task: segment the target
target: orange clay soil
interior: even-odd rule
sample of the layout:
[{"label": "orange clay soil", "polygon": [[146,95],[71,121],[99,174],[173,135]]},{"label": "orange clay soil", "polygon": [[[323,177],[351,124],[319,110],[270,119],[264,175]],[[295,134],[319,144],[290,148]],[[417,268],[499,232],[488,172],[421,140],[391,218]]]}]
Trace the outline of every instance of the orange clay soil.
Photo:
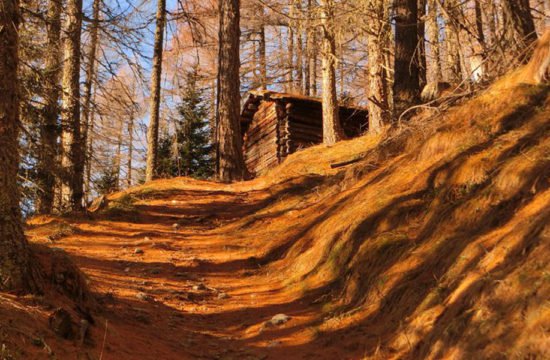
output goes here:
[{"label": "orange clay soil", "polygon": [[[0,352],[16,358],[99,359],[444,359],[544,359],[550,352],[550,86],[518,85],[508,77],[480,95],[439,115],[423,114],[401,128],[377,137],[369,135],[329,147],[319,146],[298,152],[264,177],[249,182],[227,185],[183,179],[159,180],[110,196],[108,208],[88,217],[62,218],[38,217],[29,221],[27,233],[32,243],[65,250],[84,273],[96,302],[90,310],[95,321],[85,342],[58,339],[47,327],[47,316],[59,305],[70,310],[77,325],[83,313],[53,288],[45,296],[17,298],[0,293]],[[277,326],[265,323],[277,314],[287,314],[291,319]],[[357,158],[355,163],[332,170],[329,164]]]}]

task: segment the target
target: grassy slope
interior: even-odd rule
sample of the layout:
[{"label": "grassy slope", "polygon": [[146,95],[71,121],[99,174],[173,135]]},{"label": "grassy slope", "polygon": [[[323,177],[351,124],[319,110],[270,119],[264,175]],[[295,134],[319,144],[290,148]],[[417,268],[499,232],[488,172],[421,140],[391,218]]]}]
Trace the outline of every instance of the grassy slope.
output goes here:
[{"label": "grassy slope", "polygon": [[[508,77],[481,95],[431,120],[419,119],[387,138],[366,137],[341,143],[331,148],[319,146],[297,153],[265,177],[252,182],[230,186],[232,190],[243,192],[286,184],[283,191],[272,190],[270,202],[255,213],[225,226],[225,231],[237,234],[251,249],[240,257],[254,256],[264,266],[270,280],[279,279],[290,296],[305,298],[313,294],[321,299],[324,320],[310,324],[316,336],[339,337],[345,344],[351,332],[364,337],[366,355],[383,358],[390,357],[522,358],[528,355],[541,355],[547,351],[550,325],[550,269],[548,265],[550,232],[550,113],[549,86],[516,85]],[[330,170],[329,163],[353,158],[362,155],[365,160],[340,170]],[[182,183],[175,179],[171,186],[181,187]]]},{"label": "grassy slope", "polygon": [[[221,219],[202,234],[225,246],[203,246],[202,258],[214,267],[218,263],[230,269],[252,263],[261,267],[247,281],[258,289],[268,288],[271,295],[264,302],[310,304],[316,315],[307,318],[307,323],[283,331],[280,336],[297,340],[278,350],[280,355],[323,352],[323,347],[331,347],[341,358],[511,358],[542,357],[547,353],[550,324],[550,248],[550,86],[518,85],[510,76],[479,96],[431,119],[419,118],[387,136],[368,136],[340,143],[330,148],[319,146],[296,153],[266,176],[249,182],[227,185],[181,179],[159,180],[112,196],[113,204],[121,211],[113,215],[135,217],[137,222],[144,220],[140,208],[169,206],[173,197],[186,192],[191,204],[208,215],[225,207],[235,210],[234,216]],[[362,161],[339,169],[330,169],[330,164],[360,156]],[[21,309],[14,298],[3,297],[0,315],[10,306]],[[39,226],[32,230],[35,234],[46,228]],[[239,292],[235,290],[231,297],[239,299]],[[102,223],[102,229],[108,229],[109,223]],[[33,323],[22,321],[28,329]],[[248,332],[238,335],[246,339]],[[190,234],[187,243],[194,243]],[[95,224],[90,221],[89,232]]]}]

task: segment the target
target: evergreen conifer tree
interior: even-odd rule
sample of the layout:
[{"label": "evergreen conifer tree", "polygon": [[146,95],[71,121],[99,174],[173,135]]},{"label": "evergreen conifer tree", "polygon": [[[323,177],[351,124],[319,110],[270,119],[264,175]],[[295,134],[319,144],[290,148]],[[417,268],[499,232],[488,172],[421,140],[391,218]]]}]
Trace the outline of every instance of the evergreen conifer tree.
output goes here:
[{"label": "evergreen conifer tree", "polygon": [[208,118],[208,112],[203,90],[199,88],[200,76],[195,68],[186,74],[186,83],[181,95],[181,103],[178,107],[178,113],[179,117],[176,121],[176,129],[175,136],[166,133],[159,139],[159,153],[157,169],[157,174],[162,177],[177,176],[186,176],[203,179],[211,177],[213,173],[212,145],[210,138],[210,130]]}]

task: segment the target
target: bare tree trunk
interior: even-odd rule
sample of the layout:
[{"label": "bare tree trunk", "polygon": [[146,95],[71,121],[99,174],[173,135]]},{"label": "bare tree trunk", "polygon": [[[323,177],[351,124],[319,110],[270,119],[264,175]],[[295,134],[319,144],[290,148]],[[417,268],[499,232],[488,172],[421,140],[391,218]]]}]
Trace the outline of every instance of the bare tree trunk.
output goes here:
[{"label": "bare tree trunk", "polygon": [[[387,96],[388,110],[388,115],[391,122],[394,106],[394,96],[393,92],[394,74],[395,48],[395,43],[393,33],[389,24],[386,24],[388,30],[382,32],[379,40],[383,50],[383,59],[386,88],[385,92]],[[384,14],[382,18],[386,21],[391,18],[393,11],[393,0],[383,0],[384,4]]]},{"label": "bare tree trunk", "polygon": [[312,0],[307,0],[307,9],[305,35],[305,57],[304,80],[304,94],[311,96],[311,61],[313,44],[312,43],[312,23],[311,19],[312,9]]},{"label": "bare tree trunk", "polygon": [[47,45],[45,64],[45,82],[43,119],[40,130],[41,148],[38,160],[37,169],[39,181],[39,185],[42,190],[39,194],[37,200],[37,210],[39,214],[48,214],[53,211],[56,177],[58,147],[57,142],[58,132],[59,102],[61,94],[60,90],[61,62],[60,44],[61,24],[61,0],[50,0],[48,4]]},{"label": "bare tree trunk", "polygon": [[442,79],[441,72],[441,66],[439,42],[438,6],[438,0],[428,0],[428,13],[426,23],[428,40],[430,45],[430,51],[431,55],[430,64],[428,68],[428,82],[438,83]]},{"label": "bare tree trunk", "polygon": [[[86,192],[86,196],[90,196],[92,187],[91,178],[92,161],[94,154],[94,129],[95,123],[94,125],[95,115],[95,108],[92,107],[90,110],[89,121],[89,126],[86,147],[86,157],[87,159],[86,166],[85,183],[87,188]],[[91,102],[93,103],[95,102],[96,92],[93,92],[92,96],[94,101]],[[90,199],[86,199],[87,202]]]},{"label": "bare tree trunk", "polygon": [[484,1],[482,4],[482,12],[484,16],[485,26],[488,31],[488,37],[486,41],[489,45],[493,45],[497,36],[497,25],[496,21],[497,13],[495,4],[491,1]]},{"label": "bare tree trunk", "polygon": [[336,44],[334,24],[333,22],[334,16],[334,4],[332,0],[321,0],[321,17],[323,38],[322,41],[322,102],[323,124],[323,143],[327,145],[331,145],[341,140],[344,136],[339,117],[339,109],[336,88]]},{"label": "bare tree trunk", "polygon": [[298,93],[303,94],[304,84],[304,78],[303,55],[303,46],[302,33],[300,29],[296,32],[297,48],[296,56],[296,60],[297,80],[296,89]]},{"label": "bare tree trunk", "polygon": [[284,45],[283,36],[283,32],[282,27],[277,27],[277,40],[278,50],[277,63],[279,71],[280,71],[279,80],[282,84],[283,89],[286,93],[288,91],[288,87],[286,69],[286,50]]},{"label": "bare tree trunk", "polygon": [[117,137],[116,152],[114,160],[114,166],[116,173],[116,186],[118,190],[120,188],[121,180],[121,176],[122,154],[122,137],[124,128],[123,123],[123,119],[120,119]]},{"label": "bare tree trunk", "polygon": [[368,10],[375,18],[370,19],[369,26],[367,33],[368,59],[367,71],[368,95],[369,131],[375,133],[379,133],[383,125],[390,123],[390,115],[388,103],[388,95],[386,91],[387,84],[384,67],[384,53],[383,33],[390,30],[387,22],[384,16],[385,12],[384,10],[385,2],[377,0],[368,0],[366,4]]},{"label": "bare tree trunk", "polygon": [[484,53],[485,53],[487,48],[486,43],[483,23],[482,8],[481,0],[475,0],[474,3],[475,18],[476,28],[476,33],[478,42],[481,48],[482,49],[478,49]]},{"label": "bare tree trunk", "polygon": [[[312,49],[312,52],[310,60],[310,96],[317,96],[318,92],[317,81],[317,51],[314,50],[316,49]],[[316,44],[318,38],[316,29],[313,29],[312,34],[312,44]]]},{"label": "bare tree trunk", "polygon": [[62,202],[63,210],[75,211],[82,210],[84,162],[84,147],[81,136],[80,111],[80,69],[82,14],[82,0],[68,0],[66,7],[66,19],[64,48],[63,89],[62,125],[63,129],[62,138],[63,149],[62,164],[63,169]]},{"label": "bare tree trunk", "polygon": [[19,203],[19,189],[17,183],[17,176],[19,161],[19,117],[18,80],[18,28],[20,19],[19,8],[19,0],[0,0],[0,45],[0,189],[0,291],[36,292],[40,291],[40,270],[34,262],[23,231]]},{"label": "bare tree trunk", "polygon": [[[82,114],[82,120],[83,124],[82,131],[82,141],[85,147],[85,160],[86,174],[88,174],[88,169],[90,166],[90,158],[87,152],[88,148],[88,140],[90,124],[91,120],[90,120],[92,93],[94,85],[96,65],[96,60],[98,44],[99,18],[100,0],[94,0],[93,5],[93,19],[92,21],[90,45],[87,56],[88,60],[85,73],[86,80],[84,86],[85,87]],[[89,177],[87,175],[84,184],[84,190],[85,201],[87,202],[90,191]]]},{"label": "bare tree trunk", "polygon": [[416,53],[417,62],[419,70],[419,88],[422,89],[427,83],[427,72],[426,49],[425,45],[426,25],[425,21],[426,11],[426,4],[427,0],[418,0],[418,12],[417,16],[418,20],[417,23],[418,35]]},{"label": "bare tree trunk", "polygon": [[132,172],[133,142],[133,136],[134,116],[133,111],[132,111],[129,119],[127,131],[128,131],[128,147],[127,170],[127,178],[126,180],[128,189],[132,184]]},{"label": "bare tree trunk", "polygon": [[240,33],[240,0],[219,0],[219,14],[220,18],[219,31],[218,78],[217,145],[217,175],[219,180],[226,182],[241,180],[245,177],[245,169],[242,151],[242,143],[240,123],[240,79],[239,75],[240,61],[239,53]]},{"label": "bare tree trunk", "polygon": [[445,29],[446,51],[448,81],[453,84],[459,84],[462,80],[460,44],[459,35],[459,28],[457,24],[458,16],[457,12],[458,10],[456,0],[446,1],[443,11],[445,22]]},{"label": "bare tree trunk", "polygon": [[294,31],[292,26],[287,26],[287,43],[288,49],[287,47],[288,52],[287,63],[287,79],[288,89],[287,91],[291,93],[295,91],[294,74]]},{"label": "bare tree trunk", "polygon": [[[530,9],[529,0],[502,0],[502,4],[507,17],[508,17],[514,30],[520,39],[522,45],[520,50],[524,50],[528,46],[538,39],[532,15]],[[528,62],[528,56],[526,60]]]},{"label": "bare tree trunk", "polygon": [[158,0],[157,4],[156,25],[153,60],[153,65],[151,83],[150,118],[148,129],[147,142],[146,181],[152,181],[156,175],[156,170],[158,154],[159,113],[160,105],[161,82],[163,50],[164,32],[166,17],[166,0]]},{"label": "bare tree trunk", "polygon": [[261,75],[259,75],[260,70],[259,51],[259,47],[253,39],[251,42],[252,49],[251,50],[251,67],[252,71],[251,88],[255,89],[261,87],[261,78],[260,80]]},{"label": "bare tree trunk", "polygon": [[302,16],[302,11],[301,0],[295,0],[295,5],[294,5],[297,10],[297,20],[295,21],[296,27],[295,35],[296,37],[296,61],[295,68],[297,73],[296,78],[296,92],[303,94],[304,84],[304,78],[303,55],[304,49],[302,29],[303,25]]},{"label": "bare tree trunk", "polygon": [[260,25],[259,39],[259,43],[260,73],[261,86],[262,90],[267,90],[267,70],[266,51],[266,47],[265,28],[264,23]]},{"label": "bare tree trunk", "polygon": [[344,96],[345,94],[345,68],[346,54],[343,48],[342,44],[340,44],[339,51],[339,60],[338,64],[340,76],[339,77],[339,91],[340,97]]},{"label": "bare tree trunk", "polygon": [[470,67],[475,81],[479,81],[485,76],[486,72],[486,66],[487,46],[485,36],[484,28],[482,7],[481,0],[474,0],[474,11],[476,36],[476,40],[473,46],[473,53],[471,57],[470,63]]},{"label": "bare tree trunk", "polygon": [[395,116],[398,116],[409,107],[417,103],[420,94],[419,69],[415,56],[415,52],[417,41],[417,22],[418,18],[417,14],[418,10],[417,0],[395,0],[395,35],[394,98]]}]

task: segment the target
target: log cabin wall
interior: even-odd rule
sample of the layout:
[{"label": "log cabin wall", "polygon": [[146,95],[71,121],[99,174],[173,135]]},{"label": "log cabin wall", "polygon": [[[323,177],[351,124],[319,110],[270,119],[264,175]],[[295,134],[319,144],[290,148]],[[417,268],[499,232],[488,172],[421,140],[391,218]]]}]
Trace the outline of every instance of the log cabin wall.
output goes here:
[{"label": "log cabin wall", "polygon": [[[306,147],[322,143],[322,107],[320,102],[316,101],[297,100],[289,101],[286,105],[288,119],[289,135],[289,147],[287,155]],[[339,111],[340,118],[345,134],[348,138],[353,138],[359,136],[367,130],[368,124],[368,118],[366,110],[346,107],[341,107]]]},{"label": "log cabin wall", "polygon": [[288,125],[289,131],[288,146],[287,145],[288,152],[284,155],[288,155],[301,149],[309,147],[313,145],[322,143],[322,109],[320,103],[314,102],[297,102],[293,101],[286,104],[286,107],[288,115]]},{"label": "log cabin wall", "polygon": [[254,175],[261,175],[268,169],[279,163],[278,155],[279,151],[278,138],[278,127],[277,104],[273,101],[262,101],[259,105],[250,122],[244,131],[243,145],[244,157],[246,166],[250,173]]},{"label": "log cabin wall", "polygon": [[[322,143],[322,108],[321,103],[318,99],[295,95],[270,92],[252,92],[244,106],[241,118],[241,123],[243,138],[243,148],[245,163],[250,174],[256,176],[261,175],[271,168],[279,164],[289,155],[303,148]],[[366,109],[347,107],[340,107],[340,117],[346,136],[351,138],[361,135],[367,128],[368,121]]]}]

